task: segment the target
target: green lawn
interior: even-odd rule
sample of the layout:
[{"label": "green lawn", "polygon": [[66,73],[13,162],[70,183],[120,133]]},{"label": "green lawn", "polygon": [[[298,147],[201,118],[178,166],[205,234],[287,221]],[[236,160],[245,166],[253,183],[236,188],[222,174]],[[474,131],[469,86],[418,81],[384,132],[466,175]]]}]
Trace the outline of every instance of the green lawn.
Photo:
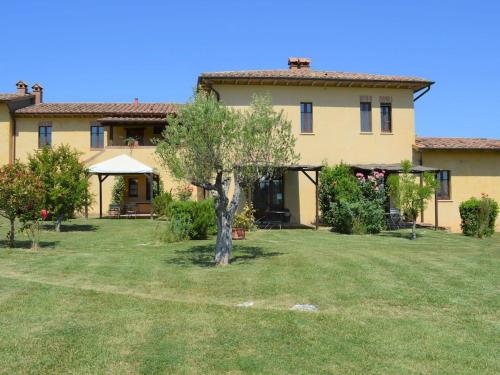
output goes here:
[{"label": "green lawn", "polygon": [[[211,266],[213,240],[164,245],[156,243],[154,237],[156,223],[149,220],[93,220],[74,220],[62,233],[42,232],[42,251],[32,252],[20,234],[19,248],[11,250],[0,244],[0,373],[88,374],[159,373],[205,374],[210,373],[261,373],[265,374],[360,373],[399,374],[403,373],[500,374],[500,235],[485,241],[422,229],[418,241],[409,241],[396,232],[373,236],[346,236],[308,230],[261,231],[250,233],[248,240],[237,243],[233,264],[225,269]],[[290,311],[290,306],[311,302],[319,308],[317,312]],[[235,306],[246,301],[254,301],[254,307],[246,308]],[[7,227],[2,221],[0,237],[4,239]]]}]

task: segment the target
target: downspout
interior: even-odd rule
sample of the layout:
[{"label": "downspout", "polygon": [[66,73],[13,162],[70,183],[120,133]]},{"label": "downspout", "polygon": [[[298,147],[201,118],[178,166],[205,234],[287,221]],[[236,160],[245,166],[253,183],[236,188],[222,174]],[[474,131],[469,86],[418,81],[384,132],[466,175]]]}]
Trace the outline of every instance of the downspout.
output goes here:
[{"label": "downspout", "polygon": [[[209,91],[213,91],[215,93],[217,101],[220,101],[220,94],[216,89],[215,90],[211,84],[206,86],[208,87]],[[197,92],[199,91],[201,84],[201,77],[198,78],[197,87]]]},{"label": "downspout", "polygon": [[[429,85],[425,87],[424,91],[421,93],[416,97],[414,97],[413,102],[415,102],[423,96],[428,92],[429,92],[431,87],[432,83],[430,84]],[[422,89],[419,90],[415,92],[416,93],[422,90]]]},{"label": "downspout", "polygon": [[8,105],[9,111],[11,117],[12,125],[12,144],[11,159],[10,164],[14,164],[16,159],[16,143],[17,125],[15,115],[15,111],[10,107],[12,106]]}]

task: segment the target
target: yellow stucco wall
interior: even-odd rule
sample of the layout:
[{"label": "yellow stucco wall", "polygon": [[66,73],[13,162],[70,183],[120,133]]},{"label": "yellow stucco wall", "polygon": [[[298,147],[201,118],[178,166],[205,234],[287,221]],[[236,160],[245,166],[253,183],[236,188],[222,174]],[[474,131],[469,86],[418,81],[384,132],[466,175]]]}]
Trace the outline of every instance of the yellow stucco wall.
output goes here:
[{"label": "yellow stucco wall", "polygon": [[0,148],[0,165],[8,164],[11,159],[12,128],[12,121],[9,109],[7,103],[0,103],[0,141],[1,139]]},{"label": "yellow stucco wall", "polygon": [[[53,146],[60,144],[68,144],[82,153],[81,160],[88,166],[101,162],[122,154],[126,154],[147,165],[157,169],[160,175],[165,190],[175,190],[179,186],[179,182],[173,179],[160,165],[154,154],[155,146],[144,146],[131,149],[126,146],[114,146],[101,149],[90,149],[90,126],[98,118],[25,118],[19,117],[17,121],[18,136],[16,138],[16,157],[22,161],[26,161],[28,154],[32,153],[38,148],[38,127],[41,122],[52,122],[52,138]],[[106,213],[111,201],[111,194],[114,178],[109,176],[103,183],[103,213]],[[94,195],[95,201],[89,210],[90,214],[97,214],[99,209],[98,202],[98,181],[96,176],[91,176],[91,191]],[[139,184],[139,198],[129,201],[145,201],[145,183],[141,180]],[[108,130],[105,129],[105,146],[107,146]]]},{"label": "yellow stucco wall", "polygon": [[[422,159],[423,165],[435,167],[444,170],[449,170],[451,175],[450,186],[450,200],[438,200],[439,225],[446,227],[455,232],[460,231],[460,223],[459,206],[461,202],[468,199],[473,196],[480,197],[481,193],[485,193],[500,203],[500,152],[456,151],[446,150],[448,151],[426,151],[422,153]],[[424,216],[424,222],[434,223],[434,200],[432,200],[425,211]],[[500,232],[500,220],[497,220],[496,230]]]},{"label": "yellow stucco wall", "polygon": [[[336,164],[342,161],[351,164],[360,163],[398,163],[404,159],[412,160],[412,146],[415,140],[413,94],[411,90],[397,89],[351,88],[281,86],[231,85],[214,85],[222,102],[237,109],[247,110],[253,93],[270,93],[276,111],[283,110],[286,118],[292,122],[292,130],[297,139],[296,150],[301,154],[300,163],[320,165],[325,161],[329,164]],[[309,179],[301,173],[287,173],[285,177],[285,205],[292,213],[291,222],[309,225],[315,221],[315,188]],[[360,96],[372,96],[372,130],[371,134],[361,133],[360,124]],[[381,133],[380,96],[392,98],[392,116],[393,132],[389,134]],[[313,102],[313,134],[302,134],[300,120],[300,102]]]}]

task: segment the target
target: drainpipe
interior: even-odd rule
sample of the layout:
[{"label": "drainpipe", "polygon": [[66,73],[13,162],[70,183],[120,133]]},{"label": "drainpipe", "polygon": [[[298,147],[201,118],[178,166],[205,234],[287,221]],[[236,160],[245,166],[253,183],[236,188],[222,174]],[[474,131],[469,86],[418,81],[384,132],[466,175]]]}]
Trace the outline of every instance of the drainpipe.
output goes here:
[{"label": "drainpipe", "polygon": [[[209,90],[214,92],[216,96],[217,101],[220,101],[220,93],[216,90],[215,90],[211,84],[207,86]],[[197,87],[197,91],[198,93],[201,83],[201,77],[198,78]]]},{"label": "drainpipe", "polygon": [[10,107],[12,106],[8,105],[9,111],[12,121],[12,143],[11,160],[11,164],[14,164],[16,159],[16,143],[17,125],[14,110]]},{"label": "drainpipe", "polygon": [[[432,83],[425,87],[425,88],[423,92],[418,95],[419,96],[414,97],[413,102],[415,102],[423,96],[428,92],[430,91],[431,85],[434,83]],[[419,90],[415,92],[416,93],[422,90],[422,89]]]}]

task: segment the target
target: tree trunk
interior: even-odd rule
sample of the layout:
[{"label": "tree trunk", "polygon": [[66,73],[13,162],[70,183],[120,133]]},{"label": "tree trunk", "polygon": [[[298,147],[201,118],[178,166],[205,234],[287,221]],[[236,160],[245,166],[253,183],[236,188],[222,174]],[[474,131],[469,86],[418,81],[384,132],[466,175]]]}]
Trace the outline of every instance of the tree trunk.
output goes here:
[{"label": "tree trunk", "polygon": [[63,216],[61,215],[59,216],[58,216],[55,222],[55,230],[56,232],[60,232],[62,220],[63,220]]},{"label": "tree trunk", "polygon": [[228,265],[230,259],[232,248],[232,230],[230,222],[229,223],[226,219],[223,214],[219,222],[215,256],[215,263],[218,265]]},{"label": "tree trunk", "polygon": [[15,238],[15,219],[10,219],[10,230],[7,235],[8,242],[8,246],[11,248],[15,247],[14,246]]},{"label": "tree trunk", "polygon": [[412,229],[412,234],[411,239],[414,240],[416,239],[416,219],[413,220]]},{"label": "tree trunk", "polygon": [[217,236],[215,256],[215,263],[218,265],[228,265],[230,261],[232,248],[232,224],[239,202],[241,191],[241,187],[237,175],[234,179],[235,185],[233,196],[229,205],[228,191],[229,189],[230,179],[222,180],[222,174],[219,174],[216,179],[216,184],[215,184],[217,192],[216,205],[217,227],[218,227]]}]

